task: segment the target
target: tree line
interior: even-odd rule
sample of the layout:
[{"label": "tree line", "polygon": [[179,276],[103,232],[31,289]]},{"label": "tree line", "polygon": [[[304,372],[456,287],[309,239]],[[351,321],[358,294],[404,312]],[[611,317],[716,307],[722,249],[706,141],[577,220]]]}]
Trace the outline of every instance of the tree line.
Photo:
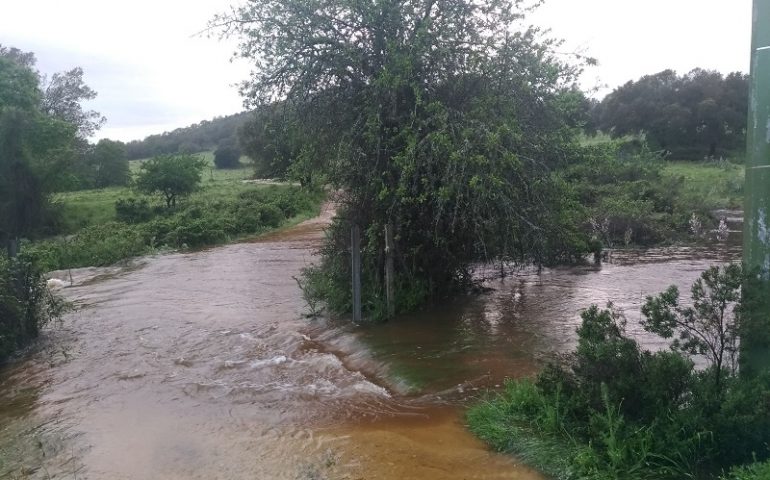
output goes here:
[{"label": "tree line", "polygon": [[593,107],[591,127],[609,134],[616,138],[628,135],[644,137],[651,147],[671,157],[688,160],[695,160],[710,157],[734,155],[745,148],[748,111],[749,82],[747,74],[736,72],[725,75],[715,71],[696,69],[681,76],[671,69],[656,74],[644,76],[636,81],[630,81],[616,89]]},{"label": "tree line", "polygon": [[136,140],[125,143],[126,154],[129,160],[149,158],[157,155],[176,154],[189,154],[216,149],[221,146],[237,146],[237,130],[252,116],[251,112],[242,112],[237,114],[219,117],[209,120],[204,120],[198,123],[171,131],[148,136],[142,140]]},{"label": "tree line", "polygon": [[[664,158],[697,161],[707,158],[728,157],[740,160],[745,146],[748,108],[748,75],[737,71],[724,75],[719,72],[700,69],[696,69],[684,74],[678,74],[671,69],[630,81],[615,89],[600,101],[577,95],[571,116],[573,124],[582,126],[584,133],[590,137],[603,133],[615,139],[632,139],[637,143],[644,142],[649,148]],[[290,101],[280,101],[274,103],[261,105],[249,114],[238,130],[238,139],[241,150],[253,161],[256,177],[283,177],[304,182],[311,181],[314,172],[322,170],[322,160],[311,154],[317,146],[312,148],[310,138],[321,134],[318,126],[311,126],[296,105]]]}]

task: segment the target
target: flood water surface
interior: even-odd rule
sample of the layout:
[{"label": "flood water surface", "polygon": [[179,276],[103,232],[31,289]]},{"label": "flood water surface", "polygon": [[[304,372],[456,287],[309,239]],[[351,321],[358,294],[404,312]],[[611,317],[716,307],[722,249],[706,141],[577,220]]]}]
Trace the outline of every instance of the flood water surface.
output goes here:
[{"label": "flood water surface", "polygon": [[610,265],[549,270],[541,273],[525,271],[506,279],[487,282],[489,293],[456,301],[380,325],[357,328],[337,321],[304,319],[304,305],[293,277],[312,260],[330,211],[317,219],[255,241],[191,253],[172,254],[138,260],[128,266],[72,271],[73,284],[60,291],[79,307],[59,324],[47,329],[36,348],[0,371],[0,476],[7,478],[152,479],[488,478],[537,479],[539,475],[508,457],[491,453],[463,427],[462,408],[487,389],[499,387],[505,378],[532,374],[551,353],[569,350],[574,343],[581,308],[611,300],[626,311],[633,332],[642,298],[675,283],[685,288],[709,265],[737,259],[737,250],[666,250],[618,255]]}]

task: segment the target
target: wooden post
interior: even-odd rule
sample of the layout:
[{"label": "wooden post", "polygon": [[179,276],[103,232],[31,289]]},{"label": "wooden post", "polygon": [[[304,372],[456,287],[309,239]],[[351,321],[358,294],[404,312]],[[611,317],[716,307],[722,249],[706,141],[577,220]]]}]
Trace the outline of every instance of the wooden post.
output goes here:
[{"label": "wooden post", "polygon": [[394,270],[394,249],[393,228],[391,224],[386,224],[385,229],[385,283],[386,291],[387,313],[388,318],[392,318],[395,314]]},{"label": "wooden post", "polygon": [[360,239],[360,228],[355,224],[351,230],[351,256],[352,278],[353,313],[353,321],[360,324],[362,317],[361,294],[361,262]]},{"label": "wooden post", "polygon": [[14,237],[14,238],[9,239],[7,245],[7,251],[8,257],[12,259],[17,257],[18,251],[18,247],[19,243],[18,239]]}]

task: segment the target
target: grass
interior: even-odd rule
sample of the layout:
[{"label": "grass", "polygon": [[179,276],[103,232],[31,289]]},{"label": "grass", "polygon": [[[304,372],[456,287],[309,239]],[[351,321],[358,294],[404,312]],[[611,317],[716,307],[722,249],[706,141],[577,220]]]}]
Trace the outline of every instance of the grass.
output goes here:
[{"label": "grass", "polygon": [[685,196],[695,203],[705,202],[709,209],[727,208],[736,209],[742,208],[744,195],[743,185],[744,185],[745,170],[743,166],[730,163],[723,164],[686,161],[674,161],[665,163],[664,174],[674,177],[684,177]]},{"label": "grass", "polygon": [[736,468],[731,471],[729,475],[723,476],[721,480],[766,480],[770,479],[770,462],[765,462],[763,463],[756,463],[746,466]]},{"label": "grass", "polygon": [[539,402],[534,382],[525,379],[517,383],[507,381],[504,393],[495,397],[481,401],[468,410],[467,415],[470,430],[477,436],[489,444],[494,450],[515,455],[523,463],[552,478],[559,479],[572,479],[572,462],[577,453],[577,447],[561,438],[546,434],[537,427],[537,421],[521,413],[521,405]]},{"label": "grass", "polygon": [[[666,162],[663,172],[666,176],[684,178],[684,190],[685,201],[694,205],[701,205],[705,203],[707,209],[739,209],[743,207],[745,170],[739,153],[733,161],[719,161],[707,162],[702,159],[692,160],[671,160]],[[582,146],[592,146],[599,145],[613,141],[609,135],[601,132],[594,136],[583,135],[579,141]],[[644,141],[642,137],[626,136],[619,140],[627,142],[635,140]]]}]

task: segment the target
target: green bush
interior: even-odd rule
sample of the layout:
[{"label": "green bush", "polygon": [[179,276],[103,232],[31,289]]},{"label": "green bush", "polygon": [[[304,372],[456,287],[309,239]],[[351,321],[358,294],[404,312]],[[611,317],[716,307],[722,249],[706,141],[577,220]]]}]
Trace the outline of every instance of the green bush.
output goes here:
[{"label": "green bush", "polygon": [[130,198],[124,199],[120,198],[115,202],[116,220],[125,223],[133,224],[145,222],[151,219],[153,215],[153,211],[146,199],[142,199]]},{"label": "green bush", "polygon": [[770,461],[766,462],[756,463],[749,465],[735,468],[727,475],[720,478],[723,480],[770,480]]},{"label": "green bush", "polygon": [[257,208],[261,224],[267,227],[273,228],[276,227],[286,218],[280,208],[275,205],[268,204],[266,205],[262,205]]},{"label": "green bush", "polygon": [[710,219],[710,204],[702,199],[696,200],[685,187],[685,180],[682,176],[666,175],[664,162],[655,154],[644,148],[631,152],[624,150],[623,142],[610,142],[602,144],[585,147],[577,158],[557,174],[564,178],[578,201],[585,209],[584,223],[588,232],[609,247],[631,243],[639,245],[651,245],[665,241],[677,240],[689,235],[688,220],[693,213],[704,219]]},{"label": "green bush", "polygon": [[217,169],[229,169],[240,168],[240,161],[241,151],[234,145],[222,145],[214,152],[214,163]]},{"label": "green bush", "polygon": [[0,362],[6,359],[13,353],[24,346],[39,335],[40,328],[53,318],[57,317],[63,312],[65,305],[61,300],[51,294],[39,267],[33,262],[27,258],[10,259],[0,256]]},{"label": "green bush", "polygon": [[221,221],[210,217],[189,220],[182,222],[172,231],[165,238],[165,244],[176,247],[196,247],[214,244],[224,241],[227,237]]}]

